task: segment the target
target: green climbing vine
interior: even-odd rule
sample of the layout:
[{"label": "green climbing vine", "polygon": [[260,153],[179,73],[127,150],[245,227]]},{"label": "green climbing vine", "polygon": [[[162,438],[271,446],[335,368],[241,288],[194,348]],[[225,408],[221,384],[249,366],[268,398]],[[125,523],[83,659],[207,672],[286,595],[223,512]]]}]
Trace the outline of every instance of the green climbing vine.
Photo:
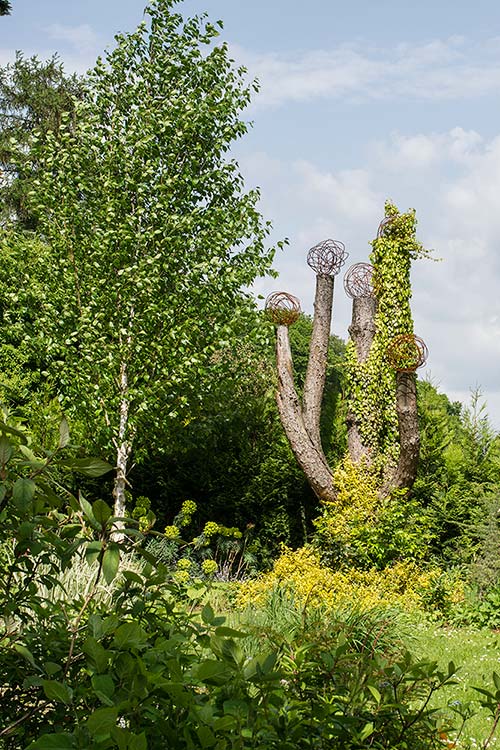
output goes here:
[{"label": "green climbing vine", "polygon": [[429,254],[416,239],[416,218],[413,210],[400,214],[395,205],[388,201],[385,206],[385,217],[378,237],[372,241],[370,260],[374,268],[373,285],[378,305],[375,321],[376,331],[368,359],[363,363],[358,363],[353,342],[349,342],[347,349],[347,392],[350,408],[358,421],[361,437],[365,445],[371,449],[376,465],[386,469],[398,458],[398,432],[395,402],[395,373],[387,362],[386,351],[391,340],[399,334],[413,334],[413,323],[410,306],[411,293],[410,272],[412,260]]}]

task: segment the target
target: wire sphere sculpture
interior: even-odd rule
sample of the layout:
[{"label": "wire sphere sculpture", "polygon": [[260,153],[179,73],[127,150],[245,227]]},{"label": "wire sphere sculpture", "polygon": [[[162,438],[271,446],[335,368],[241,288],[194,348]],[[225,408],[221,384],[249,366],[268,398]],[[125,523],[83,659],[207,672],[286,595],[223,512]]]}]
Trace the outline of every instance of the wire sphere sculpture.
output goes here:
[{"label": "wire sphere sculpture", "polygon": [[394,220],[394,216],[386,216],[380,223],[377,232],[377,239],[381,237],[385,234],[385,230],[388,225]]},{"label": "wire sphere sculpture", "polygon": [[307,263],[318,275],[325,276],[333,276],[338,274],[348,255],[345,249],[345,244],[337,240],[327,239],[317,244],[309,250],[307,257]]},{"label": "wire sphere sculpture", "polygon": [[374,269],[372,265],[367,263],[358,263],[351,266],[346,273],[344,277],[344,288],[347,295],[352,298],[367,298],[375,296],[372,281]]},{"label": "wire sphere sculpture", "polygon": [[280,291],[269,294],[267,298],[265,304],[266,313],[269,319],[276,325],[284,325],[288,326],[296,322],[300,315],[301,311],[300,302],[298,298],[286,292]]},{"label": "wire sphere sculpture", "polygon": [[387,358],[390,366],[398,372],[413,372],[426,363],[428,356],[428,349],[422,338],[412,334],[404,334],[396,337],[391,341],[386,350]]}]

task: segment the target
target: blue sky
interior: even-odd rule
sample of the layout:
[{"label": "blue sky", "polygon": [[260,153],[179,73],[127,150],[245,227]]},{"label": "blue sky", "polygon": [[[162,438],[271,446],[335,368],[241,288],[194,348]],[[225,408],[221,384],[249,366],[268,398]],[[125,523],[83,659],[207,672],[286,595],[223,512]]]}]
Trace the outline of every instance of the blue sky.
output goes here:
[{"label": "blue sky", "polygon": [[[261,186],[261,210],[274,223],[273,239],[289,238],[290,246],[276,257],[280,280],[258,282],[258,294],[284,288],[300,297],[304,310],[311,312],[315,281],[304,262],[308,247],[329,236],[344,241],[350,254],[348,264],[366,259],[387,197],[393,199],[402,210],[413,207],[418,211],[420,239],[442,260],[416,262],[413,273],[415,330],[430,346],[429,364],[423,374],[454,399],[467,401],[470,388],[482,387],[494,426],[500,428],[500,76],[500,4],[495,0],[478,0],[474,4],[454,1],[354,0],[309,0],[308,6],[296,0],[187,0],[177,7],[187,15],[206,11],[212,21],[221,18],[234,58],[260,80],[261,90],[248,111],[254,129],[234,150],[248,184]],[[57,50],[68,70],[84,71],[119,31],[132,30],[141,19],[145,0],[88,0],[84,2],[61,0],[13,0],[13,15],[0,20],[0,64],[12,59],[16,48],[45,59]],[[350,315],[349,303],[338,282],[334,310],[333,332],[345,338]]]}]

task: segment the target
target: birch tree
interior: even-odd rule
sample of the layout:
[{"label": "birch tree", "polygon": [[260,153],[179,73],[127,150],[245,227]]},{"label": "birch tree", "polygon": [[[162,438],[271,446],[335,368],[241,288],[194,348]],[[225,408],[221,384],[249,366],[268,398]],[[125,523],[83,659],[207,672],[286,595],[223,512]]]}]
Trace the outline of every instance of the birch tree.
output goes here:
[{"label": "birch tree", "polygon": [[66,118],[57,131],[40,140],[37,151],[43,168],[32,193],[42,232],[51,249],[53,261],[40,323],[54,364],[51,376],[66,407],[112,445],[116,463],[114,490],[116,516],[124,515],[127,477],[139,434],[152,439],[157,427],[173,419],[188,417],[190,405],[199,397],[199,385],[217,350],[230,336],[232,323],[250,303],[240,289],[269,270],[273,253],[263,245],[269,228],[256,209],[257,191],[246,192],[237,164],[227,155],[232,142],[248,130],[240,114],[249,101],[253,85],[247,85],[244,69],[235,67],[224,44],[213,43],[219,31],[202,16],[186,20],[172,10],[172,0],[154,0],[146,10],[145,20],[134,33],[116,36],[116,46],[90,71],[84,100],[75,103],[75,119]]}]

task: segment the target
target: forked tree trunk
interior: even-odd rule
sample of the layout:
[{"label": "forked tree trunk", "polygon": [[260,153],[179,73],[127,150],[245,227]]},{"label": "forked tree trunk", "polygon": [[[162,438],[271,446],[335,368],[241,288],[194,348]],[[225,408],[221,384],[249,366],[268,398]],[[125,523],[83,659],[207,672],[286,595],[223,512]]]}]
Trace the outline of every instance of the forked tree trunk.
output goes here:
[{"label": "forked tree trunk", "polygon": [[280,324],[277,328],[276,349],[277,365],[279,385],[277,396],[277,404],[284,430],[292,450],[310,485],[319,499],[326,501],[333,501],[336,496],[333,485],[333,476],[322,450],[312,439],[305,425],[301,404],[294,385],[293,366],[289,338],[288,327]]},{"label": "forked tree trunk", "polygon": [[[377,300],[373,297],[354,297],[352,308],[352,321],[349,327],[349,333],[354,344],[358,362],[363,364],[369,355],[376,329],[375,324],[375,316],[377,308]],[[361,418],[350,409],[346,417],[348,450],[351,460],[355,463],[365,460],[369,462],[372,458],[370,448],[364,444],[361,435]]]},{"label": "forked tree trunk", "polygon": [[[321,445],[320,430],[321,407],[326,375],[327,358],[333,302],[334,277],[317,274],[313,329],[311,337],[302,405],[297,394],[294,383],[293,366],[287,325],[277,325],[276,353],[279,384],[277,402],[282,424],[292,450],[310,485],[319,499],[333,502],[338,494],[333,483],[333,474],[327,462]],[[398,372],[396,378],[396,406],[399,428],[400,455],[396,469],[381,491],[381,495],[386,495],[396,488],[411,488],[416,477],[420,447],[416,395],[416,378],[414,373]],[[375,297],[353,297],[352,323],[348,330],[355,347],[358,362],[363,363],[367,360],[376,332],[377,301]],[[373,460],[372,450],[363,443],[361,425],[362,416],[350,410],[347,417],[349,455],[354,463]]]}]

